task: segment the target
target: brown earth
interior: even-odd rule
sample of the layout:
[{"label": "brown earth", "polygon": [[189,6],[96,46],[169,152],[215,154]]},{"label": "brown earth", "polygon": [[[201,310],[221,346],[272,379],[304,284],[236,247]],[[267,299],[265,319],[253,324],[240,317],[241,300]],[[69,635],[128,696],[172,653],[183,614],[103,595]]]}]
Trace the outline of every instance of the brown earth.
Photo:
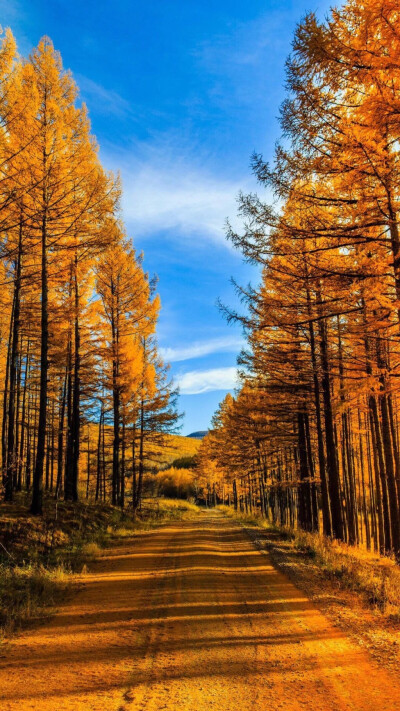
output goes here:
[{"label": "brown earth", "polygon": [[68,711],[73,710],[98,711],[202,711],[209,708],[218,711],[275,711],[280,708],[289,711],[394,711],[400,703],[400,682],[396,676],[380,668],[368,655],[335,626],[273,565],[266,554],[256,549],[241,527],[216,512],[147,532],[114,546],[76,583],[84,587],[60,609],[50,622],[18,636],[0,666],[0,707],[2,711]]}]

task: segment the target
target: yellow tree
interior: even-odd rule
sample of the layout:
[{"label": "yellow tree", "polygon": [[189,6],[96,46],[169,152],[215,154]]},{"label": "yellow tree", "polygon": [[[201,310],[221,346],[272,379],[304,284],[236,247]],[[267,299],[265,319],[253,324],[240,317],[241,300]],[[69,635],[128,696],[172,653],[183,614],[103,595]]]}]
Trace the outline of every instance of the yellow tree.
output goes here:
[{"label": "yellow tree", "polygon": [[129,350],[133,337],[144,337],[153,331],[158,310],[158,299],[152,299],[152,287],[147,276],[142,269],[141,260],[137,258],[133,249],[121,234],[121,239],[99,259],[96,269],[96,287],[101,299],[100,315],[102,320],[103,348],[105,375],[105,386],[111,392],[112,400],[113,426],[112,504],[120,503],[121,488],[120,465],[121,422],[121,395],[126,386],[126,363],[129,358]]},{"label": "yellow tree", "polygon": [[[93,251],[93,244],[102,231],[98,220],[104,205],[106,212],[112,209],[111,186],[99,166],[93,141],[90,137],[86,111],[75,107],[77,89],[70,75],[63,70],[61,59],[48,38],[43,38],[29,60],[33,75],[33,88],[37,96],[37,109],[34,116],[36,129],[31,140],[27,161],[30,183],[24,199],[24,206],[30,231],[37,246],[40,274],[41,293],[40,384],[37,448],[33,481],[32,513],[41,513],[42,507],[43,470],[45,454],[47,415],[47,395],[49,372],[49,293],[53,279],[59,278],[57,272],[65,267],[64,252],[73,252],[72,280],[74,287],[74,387],[74,427],[69,436],[70,466],[71,498],[75,498],[76,469],[79,453],[79,297],[78,282],[74,275],[82,258]],[[68,269],[63,278],[68,278]]]}]

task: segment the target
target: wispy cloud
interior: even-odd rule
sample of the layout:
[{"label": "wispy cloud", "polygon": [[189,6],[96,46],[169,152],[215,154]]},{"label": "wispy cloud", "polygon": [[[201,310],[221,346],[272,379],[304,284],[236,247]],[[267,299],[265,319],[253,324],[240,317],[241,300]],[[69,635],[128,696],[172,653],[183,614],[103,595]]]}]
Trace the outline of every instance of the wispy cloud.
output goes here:
[{"label": "wispy cloud", "polygon": [[81,97],[85,100],[88,105],[90,110],[98,113],[112,115],[116,117],[123,117],[129,114],[132,110],[129,102],[122,97],[118,92],[107,88],[83,75],[77,74],[75,78],[80,89]]},{"label": "wispy cloud", "polygon": [[178,146],[167,139],[150,144],[134,146],[130,150],[125,148],[123,153],[105,156],[105,161],[108,166],[118,168],[121,172],[123,187],[123,196],[122,203],[124,218],[135,236],[145,237],[153,235],[158,232],[167,232],[178,238],[193,236],[197,238],[217,241],[228,246],[225,237],[225,225],[227,217],[239,226],[237,219],[237,196],[240,191],[254,188],[254,181],[247,175],[235,178],[226,178],[221,167],[217,168],[200,151],[196,152],[195,147]]},{"label": "wispy cloud", "polygon": [[124,169],[122,173],[124,190],[123,209],[126,217],[138,235],[143,236],[159,231],[174,231],[180,236],[199,235],[223,242],[225,238],[225,222],[227,217],[237,214],[236,196],[244,183],[231,182],[206,173],[193,166],[180,164],[174,161],[169,164],[138,164],[135,170],[126,175]]},{"label": "wispy cloud", "polygon": [[228,390],[234,389],[237,385],[237,371],[236,367],[226,367],[199,371],[201,370],[191,371],[177,376],[176,383],[180,389],[181,394],[187,394],[191,395],[204,393],[209,391]]},{"label": "wispy cloud", "polygon": [[216,338],[201,342],[196,342],[189,345],[176,348],[161,348],[160,351],[164,360],[168,362],[175,362],[184,361],[216,353],[229,352],[238,352],[245,344],[244,339],[236,336],[228,336],[226,337]]}]

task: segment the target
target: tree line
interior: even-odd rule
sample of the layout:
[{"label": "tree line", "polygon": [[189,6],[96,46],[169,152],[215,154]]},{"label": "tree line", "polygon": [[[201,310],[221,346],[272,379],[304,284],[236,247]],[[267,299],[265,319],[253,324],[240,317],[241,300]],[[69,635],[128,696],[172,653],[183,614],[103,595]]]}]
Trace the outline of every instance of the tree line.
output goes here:
[{"label": "tree line", "polygon": [[0,377],[3,387],[1,443],[2,482],[5,501],[12,501],[15,491],[30,491],[32,514],[42,514],[44,492],[75,502],[81,494],[124,507],[126,500],[126,482],[130,484],[129,499],[134,512],[140,506],[147,453],[162,443],[163,433],[174,429],[178,417],[168,371],[158,353],[155,333],[160,306],[155,283],[143,269],[142,256],[136,253],[121,221],[119,180],[102,168],[85,105],[78,101],[78,88],[48,38],[43,38],[28,59],[20,58],[10,29],[1,36],[0,60],[0,268],[2,281],[0,319]]},{"label": "tree line", "polygon": [[277,523],[310,531],[322,530],[326,535],[351,544],[363,544],[378,551],[400,555],[400,444],[399,439],[400,251],[399,216],[400,202],[400,13],[396,0],[349,0],[320,23],[312,12],[296,28],[291,55],[287,61],[287,94],[280,113],[282,137],[271,165],[259,155],[253,155],[253,168],[260,185],[266,189],[266,200],[254,194],[240,195],[239,210],[245,227],[240,235],[230,228],[228,236],[249,261],[261,266],[262,275],[259,287],[236,288],[247,307],[245,315],[225,310],[228,320],[242,322],[249,346],[240,354],[241,386],[234,397],[227,395],[214,418],[212,430],[203,442],[197,467],[208,493],[243,510],[257,509]]}]

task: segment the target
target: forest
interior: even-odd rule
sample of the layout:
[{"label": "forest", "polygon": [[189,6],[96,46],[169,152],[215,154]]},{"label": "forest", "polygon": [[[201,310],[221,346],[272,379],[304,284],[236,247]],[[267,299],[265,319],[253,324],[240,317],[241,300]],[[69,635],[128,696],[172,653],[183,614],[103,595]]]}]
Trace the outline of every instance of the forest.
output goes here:
[{"label": "forest", "polygon": [[129,473],[129,503],[134,514],[141,502],[145,458],[162,449],[165,433],[174,432],[179,418],[176,409],[176,394],[157,348],[156,327],[161,303],[156,293],[157,281],[143,270],[143,255],[136,252],[121,220],[119,178],[105,171],[100,163],[96,141],[91,133],[87,110],[78,100],[78,88],[49,39],[44,37],[27,60],[19,58],[11,30],[3,34],[0,55],[0,114],[1,118],[0,157],[1,268],[0,363],[2,390],[1,462],[4,500],[11,503],[16,492],[29,492],[31,513],[42,514],[44,495],[75,502],[82,496],[124,508],[127,495],[125,484]]},{"label": "forest", "polygon": [[[146,271],[144,254],[136,248],[148,228],[132,236],[125,226],[135,224],[124,205],[121,177],[105,169],[77,83],[47,36],[24,58],[10,29],[0,30],[0,484],[0,711],[255,711],[398,711],[400,697],[400,32],[399,0],[347,0],[323,18],[320,10],[305,13],[297,24],[285,70],[284,100],[279,109],[279,139],[268,160],[267,141],[250,158],[256,190],[245,189],[237,196],[238,218],[230,214],[220,235],[215,232],[216,214],[234,184],[235,156],[225,152],[219,179],[207,172],[218,151],[211,137],[214,127],[222,146],[238,149],[268,104],[252,92],[255,85],[277,90],[274,63],[288,36],[293,9],[305,9],[302,0],[278,4],[268,0],[261,16],[257,0],[247,3],[116,3],[86,9],[93,32],[76,1],[70,0],[61,23],[74,22],[79,50],[63,56],[90,62],[101,45],[103,79],[113,74],[113,90],[77,74],[113,112],[91,112],[95,129],[112,116],[114,139],[121,126],[135,125],[122,142],[142,198],[154,232],[148,242],[173,295],[160,316],[164,282]],[[255,279],[232,278],[231,301],[216,293],[213,308],[226,332],[230,324],[241,337],[222,337],[210,315],[210,291],[232,264]],[[111,38],[118,61],[117,77],[105,48]],[[178,145],[197,157],[191,164],[179,152]],[[180,436],[182,418],[187,428],[192,434]],[[182,403],[189,403],[189,415],[180,412]]]},{"label": "forest", "polygon": [[239,207],[244,226],[243,233],[230,229],[228,237],[246,259],[261,266],[262,278],[259,287],[236,287],[246,314],[222,308],[228,320],[243,323],[248,345],[240,355],[241,387],[234,397],[228,393],[214,417],[212,430],[202,443],[200,469],[209,491],[241,511],[257,510],[277,524],[322,533],[337,540],[400,556],[400,470],[399,425],[400,310],[399,159],[399,60],[400,40],[398,3],[379,0],[362,3],[351,0],[322,23],[311,13],[298,25],[287,65],[287,94],[280,113],[282,136],[273,164],[266,163],[261,155],[253,155],[252,166],[266,200],[254,194],[241,194]]}]

